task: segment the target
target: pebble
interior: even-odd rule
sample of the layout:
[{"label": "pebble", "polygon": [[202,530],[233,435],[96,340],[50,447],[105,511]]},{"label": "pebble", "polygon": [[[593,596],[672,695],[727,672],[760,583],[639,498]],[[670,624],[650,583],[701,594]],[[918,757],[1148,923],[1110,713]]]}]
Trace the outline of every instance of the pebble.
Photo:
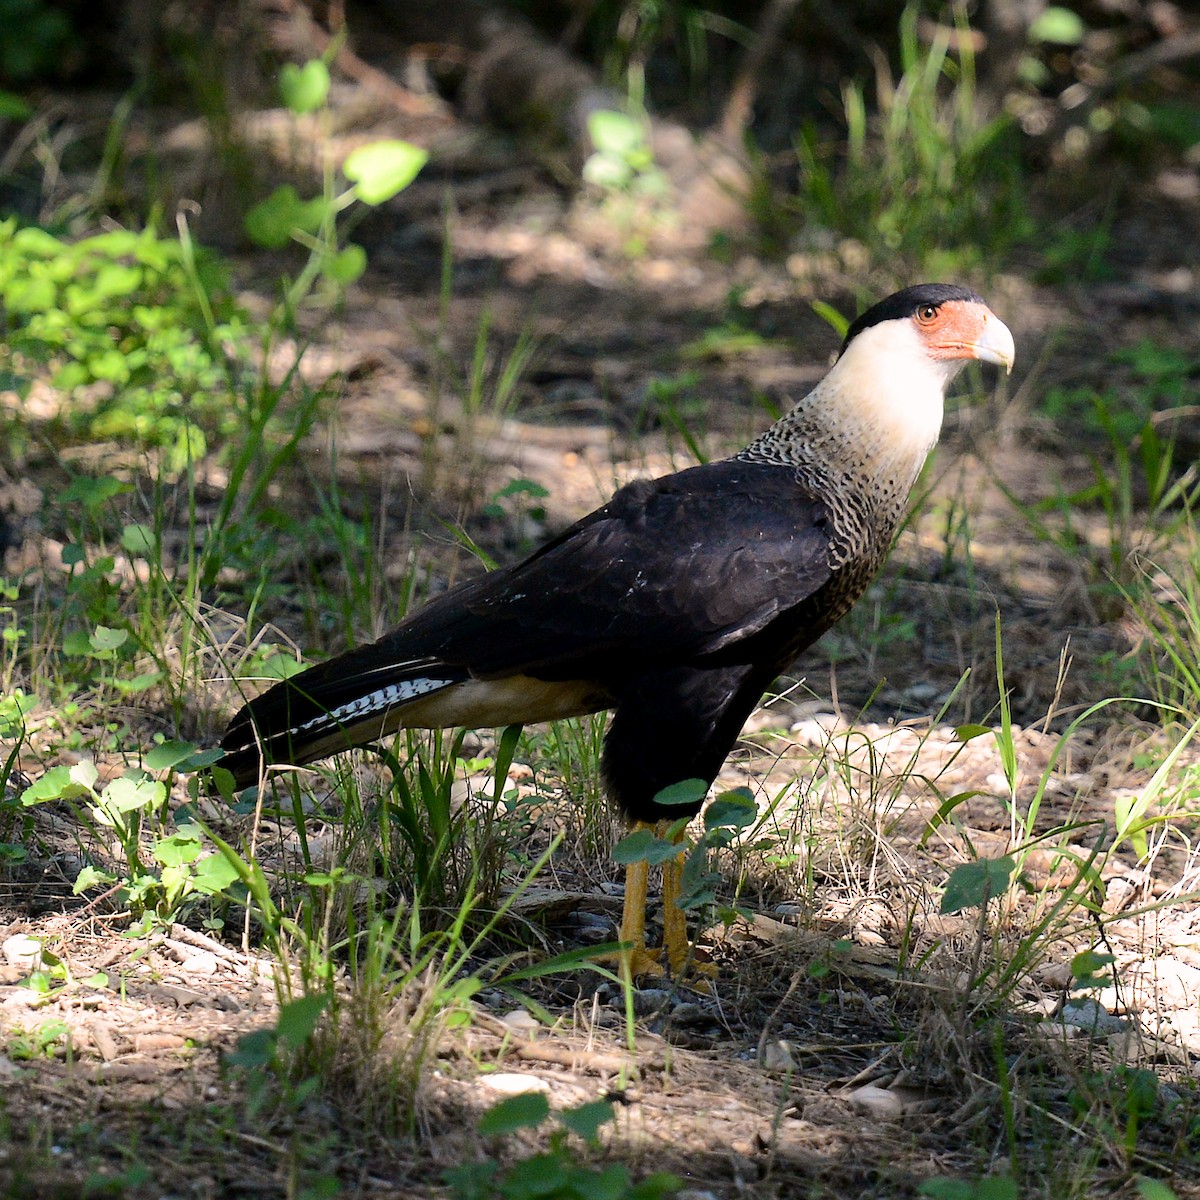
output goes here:
[{"label": "pebble", "polygon": [[0,949],[9,965],[24,970],[34,970],[42,963],[42,943],[38,939],[26,934],[14,934],[0,943]]},{"label": "pebble", "polygon": [[1129,1023],[1109,1013],[1095,999],[1067,1000],[1053,1022],[1063,1026],[1071,1026],[1099,1035],[1108,1035],[1124,1032],[1129,1029]]},{"label": "pebble", "polygon": [[850,1094],[848,1098],[851,1104],[855,1107],[879,1117],[892,1118],[901,1116],[904,1106],[900,1099],[888,1090],[867,1083]]},{"label": "pebble", "polygon": [[516,1073],[497,1073],[480,1076],[478,1082],[486,1088],[502,1095],[509,1096],[536,1092],[550,1093],[550,1086],[544,1079],[532,1075]]},{"label": "pebble", "polygon": [[533,1035],[542,1028],[541,1023],[525,1009],[515,1009],[499,1017],[499,1021],[512,1031]]},{"label": "pebble", "polygon": [[179,967],[179,973],[194,976],[212,976],[219,970],[219,962],[215,955],[209,952],[202,951],[192,955],[182,962]]}]

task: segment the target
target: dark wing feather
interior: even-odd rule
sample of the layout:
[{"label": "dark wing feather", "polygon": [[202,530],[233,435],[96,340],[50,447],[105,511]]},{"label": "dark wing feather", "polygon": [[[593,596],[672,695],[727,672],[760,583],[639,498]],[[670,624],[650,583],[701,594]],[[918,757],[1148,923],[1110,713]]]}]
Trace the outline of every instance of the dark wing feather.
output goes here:
[{"label": "dark wing feather", "polygon": [[376,661],[420,659],[467,669],[474,678],[496,678],[519,673],[546,679],[606,678],[717,654],[756,632],[827,583],[832,573],[831,532],[825,505],[802,488],[788,468],[725,460],[622,488],[607,505],[581,520],[525,561],[463,585],[411,615],[370,649]]}]

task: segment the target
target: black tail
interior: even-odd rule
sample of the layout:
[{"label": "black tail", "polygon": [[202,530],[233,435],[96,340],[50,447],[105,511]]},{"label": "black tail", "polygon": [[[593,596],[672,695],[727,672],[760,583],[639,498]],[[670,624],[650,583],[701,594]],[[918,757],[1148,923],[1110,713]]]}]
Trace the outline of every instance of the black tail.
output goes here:
[{"label": "black tail", "polygon": [[256,783],[267,764],[279,763],[299,765],[374,741],[402,726],[403,709],[414,700],[458,683],[468,677],[463,669],[425,661],[389,662],[373,644],[342,655],[279,683],[241,709],[231,721],[219,745],[227,754],[218,764],[232,773],[237,789]]}]

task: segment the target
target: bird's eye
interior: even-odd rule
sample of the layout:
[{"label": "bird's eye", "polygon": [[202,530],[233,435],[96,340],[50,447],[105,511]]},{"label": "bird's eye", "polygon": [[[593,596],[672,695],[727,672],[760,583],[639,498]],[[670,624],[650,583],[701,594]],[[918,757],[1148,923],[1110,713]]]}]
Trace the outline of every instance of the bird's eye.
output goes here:
[{"label": "bird's eye", "polygon": [[920,324],[928,324],[932,322],[937,318],[939,310],[937,306],[933,305],[925,305],[920,308],[917,313],[917,318]]}]

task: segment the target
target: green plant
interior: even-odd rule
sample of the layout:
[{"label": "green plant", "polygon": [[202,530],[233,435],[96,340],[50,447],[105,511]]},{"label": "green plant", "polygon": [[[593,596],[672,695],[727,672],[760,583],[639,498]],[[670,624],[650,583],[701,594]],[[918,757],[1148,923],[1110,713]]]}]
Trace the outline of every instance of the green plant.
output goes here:
[{"label": "green plant", "polygon": [[929,1197],[933,1200],[1017,1200],[1021,1193],[1017,1181],[1007,1174],[984,1177],[971,1181],[943,1178],[928,1179],[917,1188],[917,1195]]},{"label": "green plant", "polygon": [[286,1140],[293,1180],[304,1184],[296,1194],[303,1197],[336,1196],[342,1188],[327,1166],[338,1135],[328,1130],[317,1136],[305,1119],[310,1108],[319,1101],[323,1080],[310,1070],[311,1050],[319,1023],[329,1006],[329,996],[312,994],[282,1003],[274,1026],[242,1035],[234,1051],[224,1058],[222,1066],[243,1084],[246,1121],[258,1128],[277,1125],[292,1135]]},{"label": "green plant", "polygon": [[[379,206],[410,185],[429,158],[425,150],[399,139],[371,142],[353,150],[340,166],[347,187],[340,185],[328,151],[323,156],[322,189],[319,195],[303,200],[291,184],[281,186],[246,213],[245,230],[256,243],[270,249],[280,249],[295,241],[307,251],[307,257],[296,279],[285,283],[277,319],[292,326],[298,307],[307,300],[320,282],[332,290],[317,298],[323,305],[364,272],[368,258],[362,246],[346,241],[339,220],[353,205]],[[278,83],[283,100],[294,115],[317,114],[323,143],[329,143],[328,93],[331,80],[324,60],[310,60],[302,65],[284,64]]]},{"label": "green plant", "polygon": [[3,1041],[5,1052],[10,1059],[17,1062],[30,1062],[39,1058],[51,1057],[60,1049],[70,1050],[70,1031],[66,1023],[59,1018],[50,1018],[41,1022],[31,1029],[11,1028],[5,1030]]},{"label": "green plant", "polygon": [[1165,567],[1148,558],[1138,560],[1138,580],[1124,592],[1131,613],[1138,619],[1145,639],[1137,657],[1137,665],[1165,714],[1181,714],[1185,720],[1200,718],[1200,542],[1193,528],[1189,537],[1181,537],[1170,565]]},{"label": "green plant", "polygon": [[655,162],[649,139],[649,119],[611,110],[598,110],[588,115],[588,132],[594,150],[583,165],[583,178],[599,199],[606,214],[623,238],[622,249],[628,258],[637,258],[644,254],[654,230],[676,220],[671,207],[671,186],[667,175]]},{"label": "green plant", "polygon": [[[1043,500],[1027,504],[1016,495],[1006,481],[993,474],[993,479],[1037,537],[1059,548],[1084,569],[1097,610],[1110,619],[1134,599],[1135,583],[1144,577],[1144,561],[1183,548],[1183,560],[1196,538],[1194,514],[1200,506],[1200,478],[1194,464],[1185,465],[1176,454],[1173,438],[1161,435],[1154,405],[1158,397],[1173,401],[1184,377],[1184,361],[1143,347],[1136,357],[1134,369],[1144,374],[1145,382],[1128,396],[1081,389],[1049,389],[1043,405],[1057,423],[1074,425],[1103,439],[1104,453],[1091,453],[1093,483],[1070,493],[1060,490]],[[1086,515],[1098,509],[1103,513],[1108,537],[1098,545],[1088,532]]]},{"label": "green plant", "polygon": [[[682,857],[683,865],[679,886],[678,906],[684,913],[715,908],[716,917],[728,927],[743,912],[735,905],[718,903],[717,892],[723,877],[710,868],[710,853],[724,850],[739,840],[744,831],[755,824],[758,817],[757,804],[747,789],[737,788],[719,794],[708,804],[703,815],[703,834],[692,844],[684,836],[691,817],[682,817],[668,823],[661,836],[647,828],[638,829],[625,836],[613,849],[612,856],[617,863],[624,865],[643,861],[652,866],[664,866]],[[654,797],[657,804],[693,808],[709,790],[703,780],[691,779],[665,788]]]},{"label": "green plant", "polygon": [[[894,81],[884,65],[878,68],[873,107],[860,84],[846,82],[841,93],[847,134],[836,150],[822,144],[814,127],[803,130],[796,145],[801,169],[800,204],[806,219],[873,247],[881,242],[889,254],[936,277],[994,261],[1031,232],[1012,121],[1006,116],[982,120],[976,101],[974,63],[962,9],[956,9],[961,37],[957,60],[950,55],[951,33],[941,29],[928,47],[922,47],[917,33],[918,7],[909,4],[900,21],[900,78]],[[949,94],[942,98],[942,82],[948,84]]]},{"label": "green plant", "polygon": [[[74,882],[75,894],[99,885],[120,887],[125,902],[135,915],[143,918],[143,928],[177,919],[188,897],[216,896],[237,877],[224,859],[205,847],[201,829],[186,820],[177,821],[173,832],[168,832],[167,785],[139,770],[127,772],[98,788],[98,771],[92,762],[51,768],[23,792],[20,802],[26,807],[60,801],[71,810],[80,827],[89,831],[100,845],[115,838],[125,858],[123,875],[97,866],[86,866]],[[217,752],[199,750],[191,744],[163,742],[146,753],[143,760],[147,769],[195,771],[212,762]],[[148,852],[143,840],[148,828],[155,833]]]},{"label": "green plant", "polygon": [[[51,426],[62,438],[101,442],[110,439],[163,452],[166,471],[176,473],[205,454],[209,437],[231,433],[237,424],[228,400],[234,377],[221,346],[240,343],[246,324],[229,296],[223,270],[213,257],[193,254],[181,241],[162,238],[151,228],[139,233],[119,229],[70,243],[36,227],[21,228],[14,217],[0,223],[0,308],[4,315],[4,341],[0,353],[0,373],[24,403],[36,378],[45,373],[58,401]],[[5,429],[14,458],[21,456],[30,430],[10,421]]]},{"label": "green plant", "polygon": [[[547,1150],[503,1167],[496,1157],[446,1170],[442,1177],[458,1200],[584,1200],[662,1200],[677,1193],[683,1182],[667,1172],[658,1172],[633,1185],[627,1168],[620,1164],[601,1167],[583,1163],[571,1140],[576,1139],[592,1150],[598,1149],[600,1128],[614,1119],[613,1104],[607,1100],[596,1100],[554,1113],[558,1126],[549,1136]],[[552,1114],[544,1094],[533,1091],[498,1102],[479,1119],[478,1129],[481,1135],[497,1138],[540,1127]]]}]

